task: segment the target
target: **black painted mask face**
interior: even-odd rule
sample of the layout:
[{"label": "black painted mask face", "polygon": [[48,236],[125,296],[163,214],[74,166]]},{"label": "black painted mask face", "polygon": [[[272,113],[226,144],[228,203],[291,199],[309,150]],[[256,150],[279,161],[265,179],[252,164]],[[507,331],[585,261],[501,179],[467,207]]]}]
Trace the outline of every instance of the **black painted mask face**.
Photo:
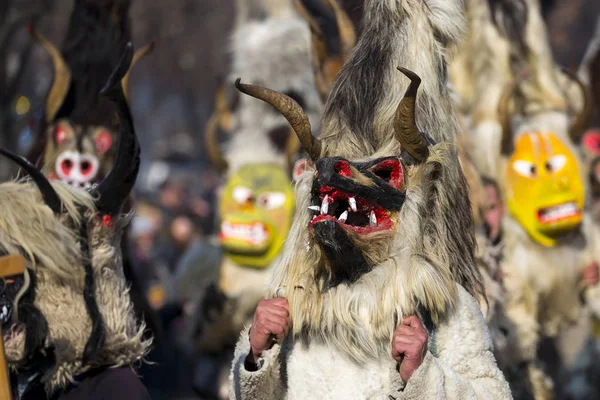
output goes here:
[{"label": "black painted mask face", "polygon": [[355,163],[339,157],[321,158],[316,165],[317,171],[312,190],[312,204],[309,208],[315,213],[309,225],[313,238],[319,245],[328,259],[332,269],[332,275],[329,280],[328,287],[346,281],[352,282],[370,270],[368,250],[365,246],[371,240],[379,240],[387,232],[391,238],[396,225],[398,214],[405,200],[405,167],[398,157],[386,157],[363,163]]},{"label": "black painted mask face", "polygon": [[18,293],[24,285],[24,279],[22,275],[13,277],[7,277],[0,280],[0,322],[2,326],[2,330],[4,334],[9,334],[14,326],[13,316],[15,305],[15,300]]}]

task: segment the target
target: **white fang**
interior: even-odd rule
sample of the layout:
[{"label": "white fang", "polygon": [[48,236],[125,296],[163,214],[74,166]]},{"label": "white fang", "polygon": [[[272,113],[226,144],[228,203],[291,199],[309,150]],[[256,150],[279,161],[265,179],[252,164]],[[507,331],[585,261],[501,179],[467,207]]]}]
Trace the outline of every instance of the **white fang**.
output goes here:
[{"label": "white fang", "polygon": [[370,216],[370,225],[373,226],[377,226],[377,219],[375,214],[374,211],[371,211]]},{"label": "white fang", "polygon": [[350,207],[353,212],[357,212],[357,210],[356,199],[354,197],[350,197],[348,200]]}]

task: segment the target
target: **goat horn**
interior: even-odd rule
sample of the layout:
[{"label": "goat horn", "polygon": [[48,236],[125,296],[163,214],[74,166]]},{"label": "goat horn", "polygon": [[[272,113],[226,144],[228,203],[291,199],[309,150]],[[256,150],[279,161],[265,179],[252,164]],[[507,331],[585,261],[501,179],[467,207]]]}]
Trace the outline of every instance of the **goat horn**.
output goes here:
[{"label": "goat horn", "polygon": [[263,87],[241,83],[241,79],[239,77],[235,83],[236,88],[241,92],[256,98],[260,99],[276,108],[286,119],[290,124],[294,130],[300,142],[311,158],[315,162],[321,157],[322,145],[321,141],[312,135],[310,123],[308,118],[298,103],[288,96]]},{"label": "goat horn", "polygon": [[0,149],[0,153],[10,159],[17,164],[29,175],[40,191],[45,204],[53,211],[55,215],[59,215],[62,211],[62,201],[47,178],[33,164],[23,157],[4,149]]},{"label": "goat horn", "polygon": [[133,46],[128,43],[118,65],[109,78],[100,94],[105,96],[115,104],[120,122],[120,144],[114,165],[108,176],[95,188],[95,192],[98,196],[96,203],[97,208],[100,213],[113,216],[119,213],[123,204],[128,197],[135,183],[139,171],[140,161],[140,148],[135,131],[131,114],[123,89],[122,80],[130,68],[133,56]]},{"label": "goat horn", "polygon": [[397,140],[401,143],[402,149],[406,151],[418,162],[424,161],[429,156],[429,148],[427,142],[417,127],[415,118],[416,98],[421,81],[419,76],[406,68],[398,67],[398,70],[411,80],[411,82],[398,106],[394,120],[394,128]]},{"label": "goat horn", "polygon": [[53,63],[54,78],[46,100],[46,122],[52,122],[62,106],[70,88],[71,82],[71,71],[58,49],[48,40],[40,34],[32,27],[29,28],[32,35],[47,51],[50,55]]}]

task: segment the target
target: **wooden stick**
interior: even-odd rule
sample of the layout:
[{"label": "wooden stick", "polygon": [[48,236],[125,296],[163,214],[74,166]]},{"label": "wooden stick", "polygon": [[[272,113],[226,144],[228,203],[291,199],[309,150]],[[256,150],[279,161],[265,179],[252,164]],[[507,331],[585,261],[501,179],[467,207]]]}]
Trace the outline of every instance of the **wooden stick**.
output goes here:
[{"label": "wooden stick", "polygon": [[[0,324],[0,399],[4,399],[11,400],[12,398],[8,368],[6,360],[3,339],[2,328]],[[0,257],[0,279],[12,276],[23,274],[25,269],[23,257],[19,255],[11,255]]]}]

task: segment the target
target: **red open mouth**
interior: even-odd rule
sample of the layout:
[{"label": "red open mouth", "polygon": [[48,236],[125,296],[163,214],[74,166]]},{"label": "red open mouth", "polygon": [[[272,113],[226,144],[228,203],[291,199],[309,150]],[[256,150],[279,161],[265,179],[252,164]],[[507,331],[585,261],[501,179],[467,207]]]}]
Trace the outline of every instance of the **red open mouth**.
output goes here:
[{"label": "red open mouth", "polygon": [[309,225],[311,228],[314,224],[328,220],[335,221],[346,229],[362,235],[393,229],[393,223],[390,217],[390,212],[375,203],[331,187],[323,187],[319,189],[319,197],[320,204],[308,207],[317,214],[313,217]]}]

